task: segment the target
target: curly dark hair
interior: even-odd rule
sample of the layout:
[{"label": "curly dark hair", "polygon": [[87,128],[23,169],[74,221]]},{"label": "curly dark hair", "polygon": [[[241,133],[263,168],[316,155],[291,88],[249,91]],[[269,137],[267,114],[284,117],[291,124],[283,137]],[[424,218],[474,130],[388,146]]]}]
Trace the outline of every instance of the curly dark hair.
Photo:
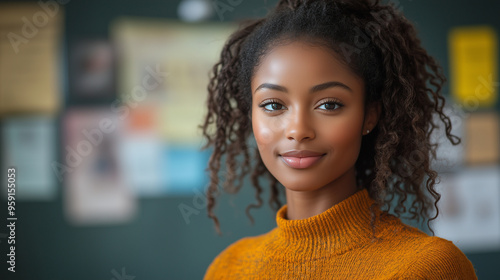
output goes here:
[{"label": "curly dark hair", "polygon": [[[251,172],[251,181],[256,190],[256,203],[248,206],[245,211],[253,224],[249,209],[262,207],[260,177],[268,176],[270,183],[270,207],[277,211],[280,207],[278,182],[267,170],[261,159],[257,148],[249,145],[248,139],[251,134],[251,96],[250,82],[255,68],[266,54],[276,45],[298,40],[329,47],[356,73],[365,80],[365,106],[377,101],[381,106],[381,114],[377,125],[371,133],[363,137],[360,153],[355,165],[358,186],[366,188],[376,203],[372,207],[372,227],[374,222],[373,207],[379,206],[390,212],[392,204],[397,217],[408,212],[410,219],[427,219],[427,227],[435,234],[428,223],[439,215],[437,204],[441,196],[434,188],[438,174],[431,166],[431,161],[436,158],[437,144],[431,142],[431,133],[443,123],[446,136],[453,145],[458,145],[461,139],[451,133],[451,120],[443,111],[445,98],[439,93],[446,80],[441,68],[422,46],[415,28],[392,3],[384,4],[377,0],[280,0],[275,8],[264,18],[244,21],[225,43],[219,61],[213,66],[208,87],[207,114],[204,122],[200,127],[207,142],[203,148],[213,147],[213,152],[209,160],[210,181],[206,192],[208,215],[214,222],[218,233],[221,234],[219,222],[213,211],[221,180],[223,190],[228,193],[236,193],[241,189],[244,177]],[[219,179],[222,157],[225,156],[225,177]],[[436,211],[431,219],[434,206]]]}]

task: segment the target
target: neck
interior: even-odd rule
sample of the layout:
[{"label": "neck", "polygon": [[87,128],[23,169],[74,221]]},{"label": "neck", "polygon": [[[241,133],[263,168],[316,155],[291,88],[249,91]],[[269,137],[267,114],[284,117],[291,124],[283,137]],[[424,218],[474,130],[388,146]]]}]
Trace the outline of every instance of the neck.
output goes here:
[{"label": "neck", "polygon": [[295,191],[286,189],[287,209],[287,220],[294,220],[305,219],[322,213],[328,209],[352,195],[358,190],[356,183],[355,170],[353,167],[336,180],[320,188],[310,191]]},{"label": "neck", "polygon": [[[283,261],[289,260],[289,255],[296,255],[298,251],[305,258],[323,258],[331,256],[333,254],[341,254],[354,248],[362,246],[372,241],[374,237],[379,236],[382,231],[390,226],[387,224],[379,224],[381,213],[380,209],[374,204],[375,202],[369,195],[367,189],[363,189],[358,191],[349,197],[316,216],[300,220],[291,220],[287,219],[287,205],[284,205],[277,213],[276,217],[277,227],[275,230],[276,238],[273,238],[274,242],[271,246],[271,250],[278,248],[283,256]],[[374,223],[372,227],[372,220]]]}]

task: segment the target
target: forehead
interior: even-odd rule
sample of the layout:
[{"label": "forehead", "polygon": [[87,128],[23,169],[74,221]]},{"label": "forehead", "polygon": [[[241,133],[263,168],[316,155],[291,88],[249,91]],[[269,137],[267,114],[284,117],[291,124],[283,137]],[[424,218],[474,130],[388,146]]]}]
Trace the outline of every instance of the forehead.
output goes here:
[{"label": "forehead", "polygon": [[305,85],[303,86],[313,86],[319,83],[334,80],[339,80],[350,84],[354,87],[358,87],[361,91],[364,87],[363,79],[356,74],[344,61],[339,55],[331,49],[321,45],[308,43],[300,41],[295,41],[290,43],[280,45],[273,47],[266,55],[261,58],[257,67],[255,68],[251,83],[252,93],[262,82],[272,82],[280,84],[288,84],[291,86]]}]

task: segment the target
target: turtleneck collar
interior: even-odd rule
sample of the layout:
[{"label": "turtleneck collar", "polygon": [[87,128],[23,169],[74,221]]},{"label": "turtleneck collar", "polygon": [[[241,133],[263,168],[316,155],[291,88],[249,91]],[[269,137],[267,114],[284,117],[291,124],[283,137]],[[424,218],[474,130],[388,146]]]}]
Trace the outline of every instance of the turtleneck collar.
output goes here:
[{"label": "turtleneck collar", "polygon": [[[361,246],[372,239],[374,232],[370,223],[372,216],[370,208],[374,201],[369,195],[367,189],[362,189],[340,202],[336,204],[322,213],[305,219],[293,220],[288,220],[286,216],[287,210],[287,205],[282,206],[278,211],[276,215],[277,227],[275,233],[277,234],[276,241],[285,243],[291,250],[295,250],[299,249],[305,253],[310,253],[312,257],[323,257],[327,254],[332,254],[341,253],[356,247]],[[374,208],[376,222],[379,222],[380,212],[379,208]]]}]

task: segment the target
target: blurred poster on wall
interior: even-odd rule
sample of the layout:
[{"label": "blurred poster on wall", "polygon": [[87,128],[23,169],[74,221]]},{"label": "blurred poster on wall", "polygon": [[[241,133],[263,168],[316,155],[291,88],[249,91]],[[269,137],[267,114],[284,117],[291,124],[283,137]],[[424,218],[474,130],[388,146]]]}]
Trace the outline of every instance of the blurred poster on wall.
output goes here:
[{"label": "blurred poster on wall", "polygon": [[470,165],[487,164],[492,164],[497,163],[500,159],[500,121],[498,113],[494,112],[484,112],[480,113],[471,113],[465,121],[465,132],[464,143],[466,163]]},{"label": "blurred poster on wall", "polygon": [[37,113],[55,115],[60,106],[61,92],[59,77],[61,46],[63,23],[63,7],[53,1],[52,6],[41,1],[30,3],[0,3],[0,115],[15,113]]},{"label": "blurred poster on wall", "polygon": [[111,113],[109,108],[75,108],[67,111],[64,117],[63,125],[64,147],[63,156],[65,168],[69,169],[64,179],[64,207],[67,219],[73,224],[78,225],[113,224],[127,222],[134,217],[137,206],[136,198],[128,182],[124,179],[123,168],[118,155],[118,139],[123,137],[123,122],[118,115]]},{"label": "blurred poster on wall", "polygon": [[[55,199],[57,191],[56,186],[56,180],[50,165],[56,158],[56,139],[55,122],[54,118],[43,116],[8,117],[2,121],[2,171],[12,167],[16,169],[16,199],[21,200],[48,200]],[[4,198],[7,193],[7,184],[2,184],[3,188],[2,195]]]},{"label": "blurred poster on wall", "polygon": [[131,99],[127,96],[133,95],[139,85],[147,90],[147,99],[153,99],[163,106],[160,126],[162,138],[168,143],[174,145],[198,145],[201,141],[201,134],[198,128],[206,112],[205,106],[209,73],[214,65],[218,60],[223,45],[232,31],[237,27],[233,23],[182,23],[177,21],[165,20],[123,18],[114,22],[111,29],[111,33],[117,46],[120,63],[119,72],[119,92],[123,99]]},{"label": "blurred poster on wall", "polygon": [[492,251],[500,249],[500,166],[490,166],[488,167],[480,167],[468,168],[458,173],[441,175],[441,181],[437,186],[437,191],[442,195],[441,199],[438,203],[439,212],[439,216],[432,224],[437,236],[450,240],[465,252],[473,252]]},{"label": "blurred poster on wall", "polygon": [[125,119],[123,136],[118,141],[118,145],[120,153],[120,160],[124,168],[124,180],[130,184],[135,194],[141,196],[156,196],[165,194],[165,183],[163,173],[165,171],[163,154],[164,145],[161,139],[158,129],[158,108],[154,106],[141,106],[131,110],[129,116]]},{"label": "blurred poster on wall", "polygon": [[70,91],[75,97],[89,99],[109,97],[113,95],[115,91],[115,85],[114,50],[112,45],[108,40],[102,39],[88,39],[75,42],[71,49],[69,68],[70,72]]},{"label": "blurred poster on wall", "polygon": [[449,34],[450,80],[451,92],[457,102],[464,105],[465,109],[469,111],[473,111],[479,107],[489,107],[495,105],[498,98],[498,88],[499,84],[498,75],[498,39],[494,28],[487,26],[465,26],[452,29]]},{"label": "blurred poster on wall", "polygon": [[201,192],[208,182],[208,176],[205,172],[210,155],[209,150],[202,151],[197,147],[182,145],[167,145],[164,150],[163,155],[164,155],[165,167],[163,174],[165,182],[165,192],[170,196],[192,196],[195,190],[200,190]]}]

